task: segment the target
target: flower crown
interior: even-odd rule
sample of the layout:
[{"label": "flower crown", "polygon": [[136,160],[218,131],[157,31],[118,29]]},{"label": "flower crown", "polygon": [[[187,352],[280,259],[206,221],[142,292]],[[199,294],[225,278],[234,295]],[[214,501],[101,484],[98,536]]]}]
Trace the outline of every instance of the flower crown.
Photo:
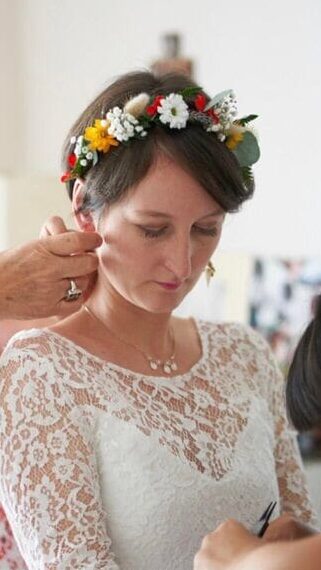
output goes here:
[{"label": "flower crown", "polygon": [[86,128],[83,135],[71,138],[72,151],[68,156],[68,163],[69,169],[60,177],[63,183],[85,175],[92,166],[96,165],[100,157],[121,143],[126,143],[132,139],[142,139],[147,136],[150,128],[155,124],[165,126],[171,129],[185,129],[188,123],[199,123],[207,132],[211,132],[234,153],[241,167],[245,185],[251,182],[253,178],[251,167],[259,158],[260,154],[257,138],[247,126],[258,115],[249,115],[239,119],[235,118],[237,113],[235,96],[232,90],[221,92],[208,102],[200,87],[188,87],[177,93],[172,93],[166,96],[158,95],[152,98],[147,93],[142,93],[130,99],[122,109],[117,106],[109,110],[102,119],[96,119],[93,125]]}]

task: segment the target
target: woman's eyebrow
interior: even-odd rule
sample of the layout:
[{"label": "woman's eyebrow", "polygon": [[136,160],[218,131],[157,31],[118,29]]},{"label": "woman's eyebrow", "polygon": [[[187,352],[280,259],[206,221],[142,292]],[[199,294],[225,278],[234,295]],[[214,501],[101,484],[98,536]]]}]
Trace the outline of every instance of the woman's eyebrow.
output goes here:
[{"label": "woman's eyebrow", "polygon": [[201,218],[199,219],[207,219],[205,218],[216,216],[216,217],[223,216],[225,215],[225,211],[223,209],[219,208],[207,214]]},{"label": "woman's eyebrow", "polygon": [[145,210],[136,210],[135,214],[136,213],[142,215],[146,215],[152,217],[170,218],[172,218],[172,216],[167,213],[159,212],[161,211]]},{"label": "woman's eyebrow", "polygon": [[[158,211],[150,210],[136,210],[136,213],[141,215],[145,215],[156,218],[163,218],[170,219],[174,217],[167,213]],[[209,217],[217,216],[221,216],[225,214],[224,210],[220,209],[216,209],[211,212],[200,218],[198,219],[205,219]]]}]

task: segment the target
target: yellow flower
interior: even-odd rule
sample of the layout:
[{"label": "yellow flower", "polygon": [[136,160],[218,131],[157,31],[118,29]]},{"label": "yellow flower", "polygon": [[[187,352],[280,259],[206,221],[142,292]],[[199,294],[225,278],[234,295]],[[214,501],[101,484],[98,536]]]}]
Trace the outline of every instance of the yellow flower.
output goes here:
[{"label": "yellow flower", "polygon": [[244,133],[246,130],[243,126],[235,124],[233,124],[230,128],[227,134],[226,146],[231,150],[234,150],[243,139],[244,135]]},{"label": "yellow flower", "polygon": [[107,153],[111,146],[118,146],[118,141],[112,136],[108,134],[108,124],[106,120],[102,120],[96,119],[93,127],[87,127],[85,130],[84,137],[89,143],[89,149],[92,150],[101,151]]},{"label": "yellow flower", "polygon": [[234,150],[241,141],[243,140],[244,134],[243,132],[235,132],[227,136],[226,146],[231,150]]}]

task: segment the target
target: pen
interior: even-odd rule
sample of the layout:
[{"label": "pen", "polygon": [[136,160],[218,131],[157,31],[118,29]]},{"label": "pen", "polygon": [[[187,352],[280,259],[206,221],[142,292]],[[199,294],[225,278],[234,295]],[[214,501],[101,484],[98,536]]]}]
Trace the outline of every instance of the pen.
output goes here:
[{"label": "pen", "polygon": [[254,525],[251,530],[253,534],[259,537],[262,537],[268,527],[269,523],[269,521],[277,503],[276,501],[272,502],[271,502],[263,513],[260,518]]},{"label": "pen", "polygon": [[263,536],[269,525],[269,521],[274,510],[276,505],[276,502],[275,502],[273,503],[272,503],[268,512],[266,516],[263,524],[261,529],[257,535],[259,537],[263,537]]}]

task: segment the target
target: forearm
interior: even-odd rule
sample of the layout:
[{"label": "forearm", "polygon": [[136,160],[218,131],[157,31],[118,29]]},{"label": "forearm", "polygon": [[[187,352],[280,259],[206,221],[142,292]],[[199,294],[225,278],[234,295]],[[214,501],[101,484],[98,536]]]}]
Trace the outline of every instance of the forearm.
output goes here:
[{"label": "forearm", "polygon": [[301,540],[290,542],[282,542],[267,544],[252,551],[230,566],[225,570],[303,570],[320,570],[321,550],[321,534],[317,536]]}]

